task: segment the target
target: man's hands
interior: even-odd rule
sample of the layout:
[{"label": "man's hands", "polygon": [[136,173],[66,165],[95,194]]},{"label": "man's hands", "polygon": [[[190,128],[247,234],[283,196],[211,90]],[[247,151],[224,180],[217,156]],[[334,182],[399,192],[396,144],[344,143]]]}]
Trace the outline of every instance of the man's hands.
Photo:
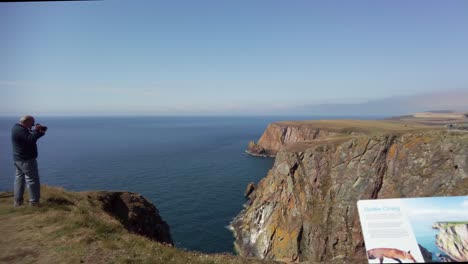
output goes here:
[{"label": "man's hands", "polygon": [[43,134],[45,134],[45,133],[48,128],[45,126],[39,125],[41,124],[36,124],[35,126],[35,130]]}]

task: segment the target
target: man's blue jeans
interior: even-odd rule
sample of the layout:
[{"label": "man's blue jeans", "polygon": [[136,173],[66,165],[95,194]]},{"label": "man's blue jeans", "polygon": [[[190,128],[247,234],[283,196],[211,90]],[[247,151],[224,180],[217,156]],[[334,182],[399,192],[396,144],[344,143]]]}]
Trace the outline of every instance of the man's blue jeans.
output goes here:
[{"label": "man's blue jeans", "polygon": [[40,183],[37,162],[35,158],[30,160],[22,161],[15,161],[16,172],[14,186],[14,198],[16,204],[23,204],[23,198],[26,181],[27,182],[29,197],[29,204],[35,204],[39,203],[40,195]]}]

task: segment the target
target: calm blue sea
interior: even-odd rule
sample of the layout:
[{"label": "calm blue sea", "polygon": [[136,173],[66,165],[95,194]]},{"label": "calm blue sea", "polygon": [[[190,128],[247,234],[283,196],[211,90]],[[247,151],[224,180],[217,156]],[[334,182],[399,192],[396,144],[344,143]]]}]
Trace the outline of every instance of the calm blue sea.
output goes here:
[{"label": "calm blue sea", "polygon": [[436,230],[432,230],[427,232],[427,234],[418,236],[416,234],[416,239],[418,243],[432,253],[432,260],[434,261],[438,261],[439,259],[436,254],[440,254],[445,255],[436,245],[436,236],[439,232]]},{"label": "calm blue sea", "polygon": [[425,221],[413,222],[412,228],[418,243],[432,253],[432,261],[438,261],[437,253],[438,254],[446,255],[436,246],[436,235],[440,232],[436,229],[433,229],[432,226],[435,221],[429,219],[429,221]]},{"label": "calm blue sea", "polygon": [[[275,160],[271,158],[252,157],[243,153],[250,139],[257,140],[270,122],[281,120],[321,119],[319,117],[303,117],[70,117],[36,117],[36,122],[49,126],[48,134],[38,141],[39,155],[38,161],[42,183],[57,186],[76,191],[101,189],[106,190],[126,190],[142,194],[156,205],[162,217],[169,223],[174,241],[178,247],[206,252],[233,252],[233,237],[227,227],[233,217],[240,212],[245,201],[243,193],[248,182],[257,182],[266,175]],[[0,191],[13,190],[14,169],[11,155],[10,130],[18,118],[10,118],[2,117],[0,121]]]}]

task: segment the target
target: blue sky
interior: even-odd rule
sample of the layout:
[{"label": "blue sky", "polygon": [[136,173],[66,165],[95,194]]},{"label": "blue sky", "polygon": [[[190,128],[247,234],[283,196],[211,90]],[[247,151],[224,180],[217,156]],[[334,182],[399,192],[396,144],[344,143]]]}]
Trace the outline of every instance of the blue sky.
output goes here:
[{"label": "blue sky", "polygon": [[0,114],[39,113],[44,114],[171,113],[274,112],[288,106],[328,103],[351,103],[390,97],[454,89],[468,89],[468,1],[219,1],[128,1],[106,0],[93,2],[37,3],[0,3]]},{"label": "blue sky", "polygon": [[447,197],[436,197],[404,200],[405,211],[413,225],[413,229],[419,232],[429,232],[432,225],[436,222],[468,222],[468,196],[449,196]]}]

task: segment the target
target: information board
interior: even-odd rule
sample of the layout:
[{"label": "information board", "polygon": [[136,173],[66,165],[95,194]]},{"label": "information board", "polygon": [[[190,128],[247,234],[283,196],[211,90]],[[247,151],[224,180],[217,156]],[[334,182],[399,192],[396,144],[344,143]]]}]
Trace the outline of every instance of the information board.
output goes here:
[{"label": "information board", "polygon": [[359,200],[357,205],[369,263],[419,263],[442,262],[468,262],[468,196],[454,196],[450,197],[436,197],[389,199]]}]

